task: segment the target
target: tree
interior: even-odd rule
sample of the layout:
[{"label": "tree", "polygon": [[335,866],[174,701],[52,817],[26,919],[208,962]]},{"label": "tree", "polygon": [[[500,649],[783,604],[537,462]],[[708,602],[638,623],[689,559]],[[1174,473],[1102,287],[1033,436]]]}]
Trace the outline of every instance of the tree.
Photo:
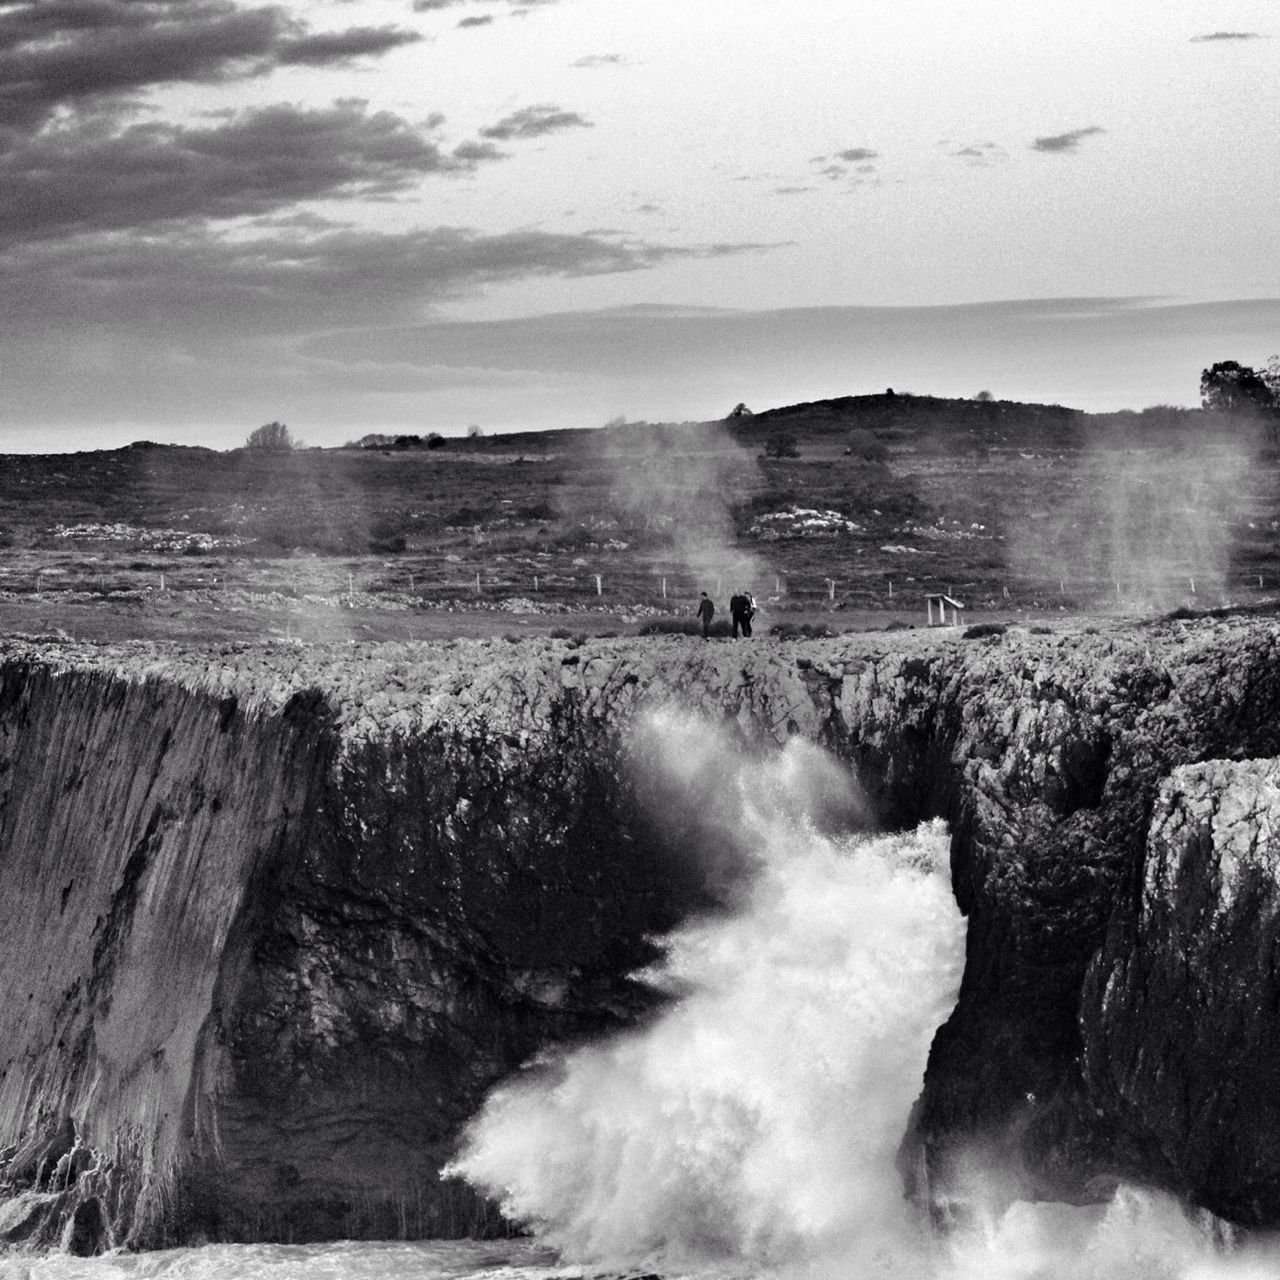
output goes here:
[{"label": "tree", "polygon": [[1205,409],[1228,413],[1251,413],[1275,411],[1280,406],[1280,376],[1272,378],[1273,365],[1276,373],[1280,375],[1280,362],[1274,358],[1263,373],[1233,360],[1218,362],[1202,371],[1200,382],[1202,404]]},{"label": "tree", "polygon": [[798,458],[800,455],[799,450],[791,436],[783,434],[775,434],[769,438],[764,447],[764,454],[766,458],[777,459]]},{"label": "tree", "polygon": [[753,416],[753,412],[749,408],[744,402],[740,402],[734,408],[728,416],[729,420]]},{"label": "tree", "polygon": [[478,424],[472,423],[467,427],[467,437],[471,439],[477,439],[484,436],[484,431]]},{"label": "tree", "polygon": [[993,393],[989,390],[984,389],[976,393],[973,398],[976,401],[986,403],[993,402],[994,398]]},{"label": "tree", "polygon": [[245,448],[267,451],[289,451],[295,446],[290,432],[286,425],[274,420],[257,428],[248,435]]}]

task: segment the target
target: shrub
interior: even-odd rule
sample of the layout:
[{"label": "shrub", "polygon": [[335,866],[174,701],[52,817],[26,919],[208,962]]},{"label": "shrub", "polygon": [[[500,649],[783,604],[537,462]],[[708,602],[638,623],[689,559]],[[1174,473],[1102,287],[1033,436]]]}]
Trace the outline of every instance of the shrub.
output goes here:
[{"label": "shrub", "polygon": [[768,439],[764,447],[764,457],[771,459],[792,459],[800,457],[800,452],[794,440],[790,435],[782,434],[775,434]]},{"label": "shrub", "polygon": [[824,623],[805,623],[783,622],[774,625],[770,628],[769,635],[783,640],[833,638],[837,633]]},{"label": "shrub", "polygon": [[285,424],[274,420],[257,428],[249,434],[246,440],[246,448],[264,451],[284,452],[292,449],[294,445],[291,433]]},{"label": "shrub", "polygon": [[[695,617],[678,616],[654,618],[644,623],[637,633],[642,636],[661,634],[678,634],[694,636],[701,636],[702,628],[700,620]],[[709,633],[714,637],[729,637],[732,633],[730,621],[723,619],[713,619]]]},{"label": "shrub", "polygon": [[963,639],[974,639],[1000,636],[1004,634],[1007,628],[1006,624],[989,622],[975,624],[967,628],[963,633]]}]

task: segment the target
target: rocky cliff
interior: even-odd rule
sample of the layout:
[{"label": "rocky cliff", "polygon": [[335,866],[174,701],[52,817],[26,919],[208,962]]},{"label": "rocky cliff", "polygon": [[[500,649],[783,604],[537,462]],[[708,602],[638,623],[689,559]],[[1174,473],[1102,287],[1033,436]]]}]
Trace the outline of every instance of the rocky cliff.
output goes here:
[{"label": "rocky cliff", "polygon": [[896,827],[939,814],[953,823],[953,886],[970,923],[966,969],[957,1010],[938,1034],[903,1156],[915,1190],[958,1189],[976,1152],[1006,1171],[1009,1193],[1087,1198],[1118,1177],[1154,1180],[1245,1222],[1280,1221],[1273,1067],[1274,772],[1261,761],[1280,755],[1280,628],[1267,621],[1225,621],[979,638],[917,634],[733,645],[675,639],[351,647],[336,651],[235,647],[208,653],[7,643],[0,651],[0,1237],[87,1251],[122,1242],[465,1233],[489,1227],[486,1206],[435,1174],[488,1087],[544,1045],[591,1035],[641,1017],[655,997],[628,976],[652,956],[652,936],[731,895],[744,851],[716,848],[704,816],[647,791],[627,728],[644,708],[672,702],[730,728],[746,752],[802,732],[856,767],[882,823]]}]

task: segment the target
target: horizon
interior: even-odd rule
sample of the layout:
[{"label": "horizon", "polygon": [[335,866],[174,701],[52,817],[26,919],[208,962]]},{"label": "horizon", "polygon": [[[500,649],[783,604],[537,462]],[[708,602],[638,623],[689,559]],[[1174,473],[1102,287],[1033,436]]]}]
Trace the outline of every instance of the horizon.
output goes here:
[{"label": "horizon", "polygon": [[[737,415],[732,413],[715,418],[655,419],[617,417],[606,422],[576,427],[515,428],[491,432],[460,430],[449,434],[432,430],[413,431],[368,431],[335,443],[316,443],[295,435],[290,427],[290,441],[285,447],[271,446],[265,451],[277,454],[388,448],[400,438],[424,443],[433,436],[448,444],[469,441],[476,434],[482,439],[498,441],[525,436],[575,436],[607,431],[702,427],[716,428],[734,420]],[[887,395],[903,402],[928,401],[944,405],[980,401],[1027,410],[1049,409],[1079,415],[1084,419],[1139,418],[1152,413],[1197,415],[1214,413],[1203,406],[1156,402],[1141,408],[1086,410],[1056,402],[1028,401],[979,393],[972,396],[942,396],[889,387],[879,392],[863,392],[747,409],[746,420],[782,413],[813,409],[850,400],[884,401]],[[199,441],[168,440],[142,436],[116,442],[77,448],[53,449],[39,447],[0,449],[0,456],[49,457],[115,452],[136,449],[192,449],[225,454],[254,448],[247,439],[257,428],[245,432],[245,437],[229,444],[206,444]],[[804,422],[780,421],[779,430],[803,430]],[[386,443],[363,443],[375,439]]]},{"label": "horizon", "polygon": [[1273,12],[1265,0],[1172,0],[1157,13],[1090,0],[1048,0],[1029,13],[987,0],[946,11],[911,0],[889,12],[866,12],[805,0],[788,7],[671,0],[362,0],[358,17],[340,0],[11,0],[0,20],[0,452],[67,451],[169,435],[173,442],[232,448],[263,421],[284,420],[299,438],[326,448],[363,434],[584,429],[615,419],[714,420],[739,402],[776,406],[894,388],[959,399],[977,394],[1098,411],[1198,402],[1199,371],[1224,358],[1259,366],[1280,349],[1280,269],[1270,248],[1277,182],[1258,158],[1280,151],[1280,94]]}]

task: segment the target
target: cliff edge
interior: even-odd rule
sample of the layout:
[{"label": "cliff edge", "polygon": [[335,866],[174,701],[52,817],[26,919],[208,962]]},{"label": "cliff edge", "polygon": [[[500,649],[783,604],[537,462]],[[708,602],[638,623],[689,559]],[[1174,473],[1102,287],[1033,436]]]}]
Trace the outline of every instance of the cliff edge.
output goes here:
[{"label": "cliff edge", "polygon": [[723,725],[751,752],[801,732],[855,767],[883,826],[943,816],[953,825],[952,885],[969,921],[966,967],[957,1009],[937,1035],[902,1161],[917,1194],[957,1187],[975,1150],[1007,1172],[1009,1194],[1087,1199],[1119,1177],[1165,1185],[1241,1222],[1280,1222],[1280,1182],[1265,1153],[1278,1139],[1273,1062],[1274,757],[1280,756],[1280,627],[1269,621],[1225,620],[963,639],[958,633],[851,636],[829,641],[706,645],[682,638],[305,648],[229,646],[211,652],[4,642],[0,658],[0,1240],[88,1252],[121,1243],[468,1234],[492,1228],[489,1207],[436,1173],[488,1088],[543,1046],[592,1036],[643,1017],[657,997],[629,976],[653,957],[653,936],[724,901],[741,869],[733,849],[708,857],[706,819],[646,790],[629,727],[646,708],[673,704]]}]

